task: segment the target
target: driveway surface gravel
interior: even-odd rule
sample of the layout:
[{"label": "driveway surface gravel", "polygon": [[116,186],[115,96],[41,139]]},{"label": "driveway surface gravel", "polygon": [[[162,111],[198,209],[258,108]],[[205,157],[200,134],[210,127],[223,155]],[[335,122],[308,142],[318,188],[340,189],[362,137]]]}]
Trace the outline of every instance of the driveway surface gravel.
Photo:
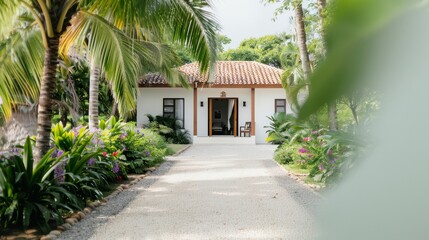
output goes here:
[{"label": "driveway surface gravel", "polygon": [[281,167],[272,160],[275,146],[269,145],[194,145],[177,157],[170,157],[159,169],[137,184],[110,200],[107,205],[96,209],[92,214],[61,235],[59,239],[287,239],[296,240],[313,238],[316,234],[315,214],[322,197],[288,177]]}]

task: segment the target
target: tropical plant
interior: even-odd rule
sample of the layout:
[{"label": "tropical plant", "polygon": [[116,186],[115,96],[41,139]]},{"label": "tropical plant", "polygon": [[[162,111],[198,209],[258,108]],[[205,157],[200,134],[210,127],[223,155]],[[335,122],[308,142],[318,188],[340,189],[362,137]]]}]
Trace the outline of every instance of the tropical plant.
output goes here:
[{"label": "tropical plant", "polygon": [[72,129],[68,126],[65,128],[59,123],[53,127],[52,138],[55,145],[58,149],[54,154],[58,156],[65,156],[65,164],[64,168],[65,176],[65,181],[72,184],[73,188],[67,189],[81,199],[82,204],[84,204],[86,199],[99,199],[104,196],[100,190],[106,185],[108,180],[112,178],[112,176],[104,171],[102,165],[107,163],[98,161],[101,151],[99,148],[95,148],[90,145],[94,135],[88,131],[86,127],[79,127]]},{"label": "tropical plant", "polygon": [[[67,53],[70,46],[79,40],[77,46],[87,46],[91,57],[102,67],[107,78],[116,82],[111,85],[119,103],[118,109],[123,114],[134,107],[135,103],[134,96],[136,89],[136,80],[141,72],[142,62],[137,57],[144,55],[144,44],[136,44],[127,37],[133,33],[140,33],[144,28],[143,23],[149,22],[154,29],[159,29],[162,23],[167,22],[170,29],[174,29],[171,39],[190,47],[196,58],[200,63],[201,70],[205,71],[214,62],[216,55],[216,37],[215,33],[216,25],[206,8],[211,6],[204,0],[190,2],[186,1],[141,1],[135,0],[123,2],[94,0],[88,1],[81,0],[59,1],[44,0],[34,1],[9,0],[0,2],[0,19],[2,23],[11,23],[2,27],[0,31],[0,41],[9,47],[2,48],[1,80],[2,84],[1,96],[7,102],[2,107],[9,107],[3,113],[10,114],[10,108],[14,102],[27,93],[32,93],[33,100],[39,96],[38,107],[38,126],[36,144],[36,159],[40,159],[49,149],[52,113],[51,95],[55,88],[60,45],[63,53]],[[26,34],[16,34],[15,27],[20,23],[24,23]],[[43,54],[39,51],[44,49],[43,73],[41,61]],[[180,27],[173,28],[178,22],[185,24]],[[164,66],[160,69],[168,72],[169,66]],[[173,15],[178,21],[169,21]],[[15,93],[10,97],[6,97],[9,92]],[[12,57],[9,53],[18,50]],[[142,50],[135,54],[138,47]],[[12,70],[4,71],[8,66]],[[24,11],[25,18],[20,17]],[[72,27],[66,28],[70,22]],[[16,93],[24,93],[18,97]],[[124,30],[126,34],[118,30]],[[29,43],[31,37],[31,48]]]},{"label": "tropical plant", "polygon": [[263,126],[269,129],[265,132],[268,133],[268,138],[267,136],[266,141],[274,144],[281,144],[292,139],[298,131],[308,128],[308,124],[299,122],[295,116],[291,114],[287,114],[283,112],[280,112],[273,115],[274,116],[267,117],[270,121],[270,126]]},{"label": "tropical plant", "polygon": [[164,117],[159,115],[155,117],[149,114],[147,114],[149,121],[149,128],[159,134],[165,138],[167,142],[177,144],[190,144],[190,138],[189,133],[186,129],[182,129],[182,128],[178,121],[174,118],[168,117]]},{"label": "tropical plant", "polygon": [[292,164],[296,158],[297,160],[298,158],[298,156],[300,147],[298,144],[294,144],[284,143],[277,148],[274,155],[274,160],[282,164]]},{"label": "tropical plant", "polygon": [[[282,2],[282,4],[277,10],[277,15],[287,9],[293,9],[295,14],[295,24],[297,40],[297,44],[299,52],[299,58],[292,67],[287,68],[282,77],[284,88],[286,89],[288,98],[294,112],[298,113],[299,109],[303,104],[298,98],[306,99],[308,95],[309,89],[311,82],[309,78],[315,68],[317,63],[323,61],[326,56],[325,41],[325,32],[327,13],[326,0],[317,0],[316,3],[318,12],[318,16],[311,13],[311,10],[306,12],[302,5],[302,0],[265,0],[268,2]],[[338,130],[337,105],[337,101],[330,101],[328,105],[327,113],[329,121],[329,126],[330,130],[334,131]],[[318,34],[315,34],[315,27],[313,27],[315,21],[317,21]],[[310,53],[315,60],[310,61]],[[307,7],[314,6],[311,2]],[[297,64],[300,63],[299,69]]]},{"label": "tropical plant", "polygon": [[[152,140],[153,139],[150,135],[146,136],[145,132],[147,133],[151,130],[142,131],[142,129],[137,129],[136,131],[135,123],[128,123],[126,126],[126,132],[121,136],[121,140],[125,147],[124,148],[123,153],[126,158],[127,168],[127,172],[132,173],[144,173],[146,168],[151,167],[158,163],[162,161],[166,154],[167,149],[166,149],[165,145],[161,148],[156,145]],[[154,133],[151,134],[153,137]]]},{"label": "tropical plant", "polygon": [[300,54],[300,58],[303,72],[303,79],[308,83],[309,76],[312,70],[311,70],[308,47],[307,44],[307,36],[304,19],[305,19],[304,11],[302,5],[302,0],[264,0],[269,3],[278,2],[282,2],[281,8],[280,6],[277,12],[281,12],[285,9],[293,9],[294,13],[297,41]]},{"label": "tropical plant", "polygon": [[[0,214],[1,226],[3,229],[13,226],[27,228],[34,225],[39,227],[45,233],[49,231],[51,222],[62,223],[62,214],[66,211],[71,211],[79,209],[78,198],[63,187],[64,174],[62,170],[64,159],[63,157],[54,158],[50,157],[55,149],[51,149],[36,165],[34,162],[31,143],[29,138],[26,139],[22,154],[15,152],[7,156],[0,156]],[[49,178],[53,175],[54,180],[50,181]]]}]

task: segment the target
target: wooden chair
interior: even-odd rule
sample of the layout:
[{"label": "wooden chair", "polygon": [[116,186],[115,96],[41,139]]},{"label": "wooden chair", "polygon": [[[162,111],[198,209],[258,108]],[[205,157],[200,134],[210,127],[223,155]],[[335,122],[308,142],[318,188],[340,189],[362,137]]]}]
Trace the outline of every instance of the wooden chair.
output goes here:
[{"label": "wooden chair", "polygon": [[251,122],[246,122],[244,126],[240,126],[240,138],[242,135],[242,133],[245,138],[246,134],[247,132],[249,137],[250,137],[251,127]]}]

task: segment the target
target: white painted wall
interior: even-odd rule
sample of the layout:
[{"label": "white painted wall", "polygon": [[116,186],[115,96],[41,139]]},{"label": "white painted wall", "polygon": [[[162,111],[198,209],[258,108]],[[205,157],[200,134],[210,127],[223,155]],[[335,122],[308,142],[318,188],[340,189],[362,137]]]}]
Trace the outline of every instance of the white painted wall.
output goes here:
[{"label": "white painted wall", "polygon": [[[216,98],[220,97],[222,91],[226,92],[226,98],[238,98],[238,116],[239,126],[244,126],[245,122],[251,121],[251,89],[229,88],[203,88],[198,90],[198,108],[197,112],[198,120],[198,137],[204,137],[208,136],[208,98]],[[202,100],[204,103],[204,107],[200,107],[200,103]],[[243,101],[246,101],[246,107],[243,107]]]},{"label": "white painted wall", "polygon": [[139,95],[137,99],[137,125],[141,126],[148,123],[148,119],[145,114],[150,114],[154,116],[163,114],[163,98],[184,98],[185,110],[185,118],[184,116],[185,127],[189,132],[192,137],[193,133],[193,89],[175,88],[139,88]]},{"label": "white painted wall", "polygon": [[[285,99],[286,97],[285,90],[281,88],[276,89],[262,88],[255,88],[255,103],[256,101],[255,110],[255,131],[256,143],[261,144],[266,143],[265,140],[268,134],[266,132],[267,129],[263,126],[267,126],[271,123],[266,116],[272,116],[275,112],[275,99]],[[289,104],[287,103],[286,113],[292,113]]]},{"label": "white painted wall", "polygon": [[[145,115],[149,113],[153,115],[162,115],[163,102],[163,98],[185,98],[185,127],[193,136],[193,89],[173,88],[140,88],[137,105],[137,121],[138,127],[149,122]],[[227,98],[238,98],[238,116],[239,126],[244,126],[245,122],[251,121],[251,89],[229,88],[230,89],[210,88],[203,88],[198,90],[197,112],[198,116],[198,137],[208,137],[208,98],[215,98],[220,97],[220,92],[225,91]],[[274,109],[275,99],[286,99],[285,91],[281,88],[277,89],[265,88],[255,88],[255,131],[256,143],[261,144],[265,143],[266,135],[264,126],[268,126],[270,122],[267,117],[274,115]],[[289,104],[287,104],[287,113],[292,113]],[[246,101],[246,107],[243,107],[243,101]],[[201,100],[205,106],[200,106]]]}]

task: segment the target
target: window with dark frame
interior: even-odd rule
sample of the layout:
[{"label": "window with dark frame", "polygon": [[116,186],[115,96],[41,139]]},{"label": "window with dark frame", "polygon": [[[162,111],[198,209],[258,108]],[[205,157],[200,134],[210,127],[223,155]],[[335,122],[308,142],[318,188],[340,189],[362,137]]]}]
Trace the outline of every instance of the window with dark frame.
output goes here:
[{"label": "window with dark frame", "polygon": [[177,123],[179,124],[182,129],[184,129],[184,116],[185,112],[184,105],[184,98],[164,98],[163,101],[163,117],[167,117],[176,119]]},{"label": "window with dark frame", "polygon": [[275,99],[275,113],[282,112],[286,113],[286,99]]}]

